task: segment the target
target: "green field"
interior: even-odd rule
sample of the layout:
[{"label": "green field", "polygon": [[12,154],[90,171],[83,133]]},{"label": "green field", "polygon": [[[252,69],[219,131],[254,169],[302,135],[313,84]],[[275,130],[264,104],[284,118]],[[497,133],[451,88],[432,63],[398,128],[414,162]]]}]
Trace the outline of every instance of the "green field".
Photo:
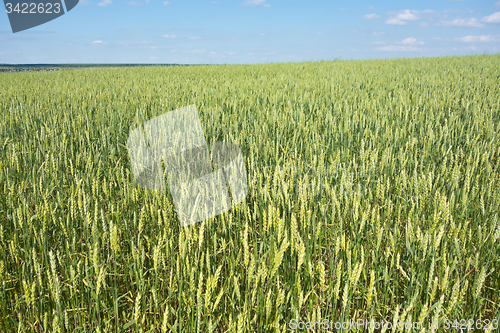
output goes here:
[{"label": "green field", "polygon": [[[439,321],[439,331],[456,332],[456,320],[474,320],[474,330],[494,332],[500,312],[500,54],[456,57],[247,65],[122,68],[46,72],[0,73],[0,332],[289,332],[291,319],[301,322],[365,320],[399,322],[421,322],[429,333],[428,322]],[[181,228],[169,193],[136,187],[126,145],[130,131],[152,117],[195,103],[208,141],[227,141],[240,145],[246,164],[249,192],[245,202],[216,218]]]}]

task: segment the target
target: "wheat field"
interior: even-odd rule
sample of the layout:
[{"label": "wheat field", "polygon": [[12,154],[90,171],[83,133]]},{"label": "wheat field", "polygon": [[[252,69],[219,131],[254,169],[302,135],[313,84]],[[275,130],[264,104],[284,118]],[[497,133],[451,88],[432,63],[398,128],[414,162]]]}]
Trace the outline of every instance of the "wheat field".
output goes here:
[{"label": "wheat field", "polygon": [[[391,322],[424,322],[421,332],[446,331],[445,325],[472,325],[475,330],[494,332],[500,315],[500,54],[456,57],[236,65],[88,69],[51,72],[0,73],[0,332],[291,332],[290,322],[350,321],[360,319]],[[169,191],[151,191],[135,186],[126,144],[129,132],[145,121],[169,111],[195,103],[208,142],[223,141],[239,144],[244,155],[249,191],[245,201],[233,209],[204,222],[181,228]],[[427,322],[439,321],[439,328],[429,328]],[[395,332],[395,328],[367,331]]]}]

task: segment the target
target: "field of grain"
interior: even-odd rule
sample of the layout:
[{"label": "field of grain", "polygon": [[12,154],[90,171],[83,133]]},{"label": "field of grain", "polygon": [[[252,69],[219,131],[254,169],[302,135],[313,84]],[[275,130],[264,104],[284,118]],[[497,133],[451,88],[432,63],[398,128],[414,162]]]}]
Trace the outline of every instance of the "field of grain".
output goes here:
[{"label": "field of grain", "polygon": [[[290,332],[290,321],[314,322],[359,320],[424,323],[421,332],[432,332],[427,323],[439,320],[439,332],[463,319],[477,330],[493,332],[500,314],[500,54],[457,57],[218,66],[117,68],[0,74],[0,332]],[[131,173],[126,141],[130,131],[154,116],[195,103],[208,141],[226,141],[240,145],[245,161],[250,191],[244,203],[211,220],[181,228],[169,193],[138,188]]]}]

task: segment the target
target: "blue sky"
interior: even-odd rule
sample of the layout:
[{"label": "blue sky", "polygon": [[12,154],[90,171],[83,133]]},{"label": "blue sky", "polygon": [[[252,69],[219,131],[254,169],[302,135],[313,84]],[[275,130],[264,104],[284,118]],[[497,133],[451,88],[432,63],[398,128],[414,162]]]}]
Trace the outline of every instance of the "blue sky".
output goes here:
[{"label": "blue sky", "polygon": [[500,53],[500,1],[469,0],[461,1],[364,1],[244,0],[235,1],[215,0],[139,0],[129,1],[107,0],[83,0],[71,11],[55,20],[31,29],[13,34],[5,11],[0,14],[0,63],[182,63],[186,64],[205,63],[258,63],[340,59],[359,59],[456,55],[487,52]]}]

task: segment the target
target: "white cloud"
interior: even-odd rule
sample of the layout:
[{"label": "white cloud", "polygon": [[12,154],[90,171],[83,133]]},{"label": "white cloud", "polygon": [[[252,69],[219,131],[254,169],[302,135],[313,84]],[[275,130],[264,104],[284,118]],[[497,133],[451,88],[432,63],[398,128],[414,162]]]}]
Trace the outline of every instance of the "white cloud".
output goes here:
[{"label": "white cloud", "polygon": [[102,2],[97,4],[99,6],[103,7],[109,5],[113,4],[112,3],[112,1],[110,0],[103,0]]},{"label": "white cloud", "polygon": [[[376,48],[376,50],[380,51],[397,52],[406,52],[419,51],[419,49],[415,46],[420,45],[424,45],[425,43],[424,41],[418,40],[413,37],[409,37],[399,42],[396,42],[395,45],[388,45]],[[380,41],[372,43],[378,45],[383,45],[387,43]]]},{"label": "white cloud", "polygon": [[248,0],[244,2],[239,6],[257,6],[270,7],[270,5],[265,3],[267,1],[265,0]]},{"label": "white cloud", "polygon": [[265,33],[259,33],[259,36],[265,36]]},{"label": "white cloud", "polygon": [[396,52],[405,52],[418,51],[419,49],[413,46],[409,46],[393,45],[388,45],[390,46],[386,46],[377,48],[377,50],[381,51]]},{"label": "white cloud", "polygon": [[480,23],[478,19],[474,18],[469,18],[471,19],[456,19],[452,21],[445,21],[441,23],[442,26],[446,26],[465,27],[481,27],[485,26],[481,23]]},{"label": "white cloud", "polygon": [[482,35],[478,36],[466,36],[462,38],[459,38],[459,40],[466,43],[477,42],[491,42],[495,39],[490,35]]},{"label": "white cloud", "polygon": [[392,25],[405,25],[408,23],[405,21],[397,18],[393,18],[385,21],[385,24]]},{"label": "white cloud", "polygon": [[374,14],[376,13],[373,13],[369,14],[364,15],[364,17],[363,18],[367,20],[377,19],[380,18],[380,15]]},{"label": "white cloud", "polygon": [[195,40],[202,39],[202,37],[194,36],[189,38],[192,40]]},{"label": "white cloud", "polygon": [[108,42],[99,41],[101,40],[97,40],[93,42],[92,41],[91,45],[106,45],[107,43]]},{"label": "white cloud", "polygon": [[205,53],[206,51],[206,49],[195,49],[190,52],[192,53],[197,53],[195,54]]},{"label": "white cloud", "polygon": [[150,58],[151,60],[158,59],[158,57],[152,56]]},{"label": "white cloud", "polygon": [[7,41],[7,39],[5,37],[1,36],[0,35],[0,40],[3,41]]},{"label": "white cloud", "polygon": [[495,3],[495,7],[500,8],[500,1],[498,1]]},{"label": "white cloud", "polygon": [[178,37],[175,35],[170,35],[166,34],[161,37],[168,38],[173,38],[171,39]]},{"label": "white cloud", "polygon": [[406,25],[408,20],[409,21],[413,21],[418,20],[422,18],[422,14],[429,14],[435,12],[432,10],[427,9],[423,11],[412,10],[406,9],[407,10],[403,10],[396,12],[389,11],[387,14],[389,18],[385,22],[385,24],[392,25]]},{"label": "white cloud", "polygon": [[469,46],[468,49],[472,50],[476,50],[478,48],[475,46]]},{"label": "white cloud", "polygon": [[322,35],[322,33],[320,32],[318,32],[317,35]]},{"label": "white cloud", "polygon": [[413,37],[409,37],[409,38],[404,39],[398,44],[411,45],[423,45],[424,43],[423,41],[419,41]]},{"label": "white cloud", "polygon": [[418,12],[419,11],[413,10],[405,10],[389,14],[389,16],[393,16],[385,23],[390,24],[395,24],[399,25],[406,24],[406,21],[412,21],[417,20],[419,19]]},{"label": "white cloud", "polygon": [[140,2],[134,1],[128,1],[127,4],[133,6],[143,6],[144,4]]},{"label": "white cloud", "polygon": [[167,6],[171,3],[169,1],[163,1],[163,6]]},{"label": "white cloud", "polygon": [[90,4],[88,0],[81,0],[78,2],[85,6],[88,6]]},{"label": "white cloud", "polygon": [[156,49],[159,47],[155,46],[151,46],[150,49]]},{"label": "white cloud", "polygon": [[500,12],[497,12],[491,15],[487,16],[486,16],[482,18],[482,21],[489,23],[500,23]]},{"label": "white cloud", "polygon": [[373,32],[372,35],[375,36],[380,36],[385,34],[385,32]]}]

